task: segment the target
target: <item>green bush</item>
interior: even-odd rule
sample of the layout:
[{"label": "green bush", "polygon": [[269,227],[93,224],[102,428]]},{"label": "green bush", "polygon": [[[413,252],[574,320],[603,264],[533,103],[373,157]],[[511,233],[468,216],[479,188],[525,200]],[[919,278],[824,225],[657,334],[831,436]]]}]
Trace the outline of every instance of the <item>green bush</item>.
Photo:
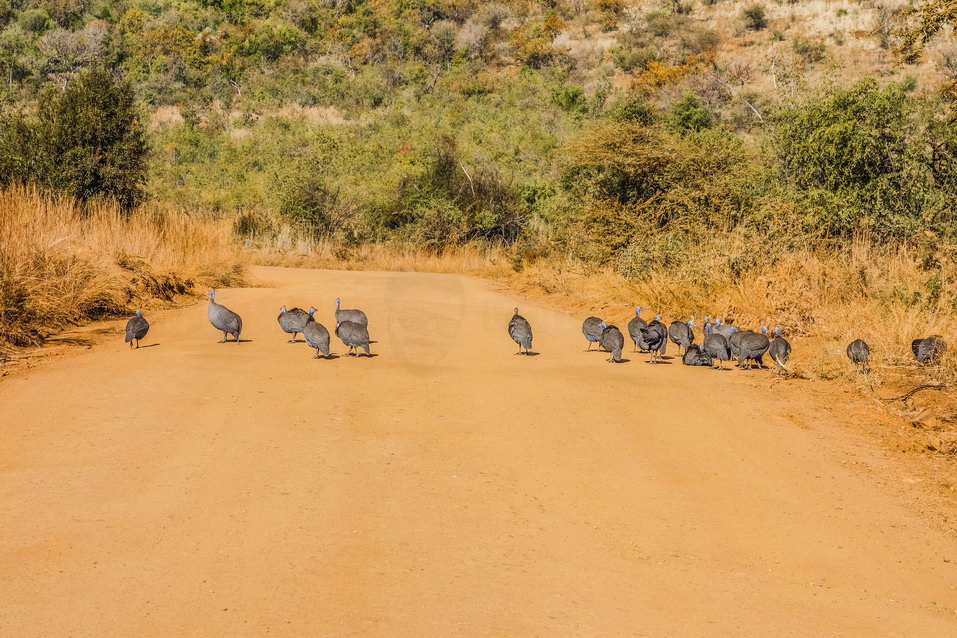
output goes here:
[{"label": "green bush", "polygon": [[643,95],[637,92],[632,92],[619,100],[612,106],[610,114],[613,119],[623,122],[631,122],[644,125],[648,125],[652,124],[656,121],[657,116],[653,108],[648,105],[647,101]]},{"label": "green bush", "polygon": [[804,37],[799,37],[792,41],[792,47],[794,51],[805,63],[810,64],[821,62],[825,58],[826,46],[824,43],[815,41]]},{"label": "green bush", "polygon": [[110,196],[128,210],[144,199],[148,150],[144,128],[129,84],[118,80],[105,68],[93,68],[77,76],[61,94],[49,89],[43,96],[35,117],[17,116],[7,118],[0,130],[0,183],[31,182],[49,189],[66,193],[82,201],[98,196]]},{"label": "green bush", "polygon": [[554,99],[556,104],[565,111],[572,114],[581,115],[587,112],[587,99],[583,87],[575,85],[570,86],[562,86],[556,93]]},{"label": "green bush", "polygon": [[759,31],[764,29],[767,25],[764,6],[760,4],[753,4],[744,9],[743,14],[746,21],[746,27],[750,30]]},{"label": "green bush", "polygon": [[955,172],[954,155],[957,126],[953,119],[940,121],[931,126],[921,103],[910,95],[907,83],[879,86],[874,80],[862,80],[849,89],[836,88],[798,107],[782,111],[774,116],[772,130],[773,148],[778,159],[780,180],[792,187],[800,200],[812,209],[821,226],[834,235],[847,236],[859,228],[882,234],[908,235],[930,220],[927,216],[951,196]]},{"label": "green bush", "polygon": [[698,97],[693,94],[689,93],[673,104],[667,118],[667,124],[670,129],[681,134],[694,133],[713,128],[718,124],[718,116],[705,106]]}]

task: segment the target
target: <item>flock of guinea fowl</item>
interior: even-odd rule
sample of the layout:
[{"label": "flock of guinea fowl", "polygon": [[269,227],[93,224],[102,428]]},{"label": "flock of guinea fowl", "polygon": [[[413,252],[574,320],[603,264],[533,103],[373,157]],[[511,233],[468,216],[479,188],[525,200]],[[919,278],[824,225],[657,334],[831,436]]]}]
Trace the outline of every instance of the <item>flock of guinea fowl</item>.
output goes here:
[{"label": "flock of guinea fowl", "polygon": [[[650,354],[649,363],[657,363],[665,353],[669,340],[676,345],[685,365],[710,367],[723,369],[725,362],[737,360],[738,367],[751,369],[756,366],[764,368],[763,357],[769,355],[779,372],[787,372],[792,346],[781,334],[780,328],[775,328],[773,340],[768,337],[768,327],[763,327],[758,331],[739,328],[729,321],[704,319],[704,341],[699,345],[695,343],[694,320],[673,322],[667,326],[658,315],[650,322],[643,320],[640,305],[626,327],[635,350]],[[283,331],[292,335],[292,343],[300,332],[309,347],[317,349],[315,358],[331,356],[329,331],[314,318],[315,308],[306,311],[299,308],[288,309],[283,306],[278,317],[278,323]],[[359,356],[360,349],[371,357],[367,315],[361,310],[341,308],[341,301],[337,297],[335,316],[336,323],[335,334],[349,349],[349,355]],[[583,322],[582,331],[590,349],[595,342],[610,354],[608,362],[621,362],[625,339],[620,329],[592,315]],[[222,343],[226,343],[230,335],[237,344],[243,327],[240,315],[216,302],[216,291],[209,290],[208,318],[212,326],[223,333]],[[531,353],[533,334],[531,325],[516,307],[508,325],[508,334],[518,346],[518,355]],[[946,344],[938,335],[912,341],[912,351],[920,364],[935,362],[946,350]],[[149,330],[149,323],[138,309],[126,326],[125,341],[137,349]],[[856,339],[847,346],[846,355],[863,373],[869,370],[870,346],[861,339]]]}]

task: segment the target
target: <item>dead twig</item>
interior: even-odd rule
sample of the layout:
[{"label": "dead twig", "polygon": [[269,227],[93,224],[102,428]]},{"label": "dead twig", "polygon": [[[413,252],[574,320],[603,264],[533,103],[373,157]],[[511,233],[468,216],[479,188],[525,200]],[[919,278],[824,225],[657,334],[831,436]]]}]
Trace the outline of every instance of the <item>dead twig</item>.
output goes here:
[{"label": "dead twig", "polygon": [[898,397],[882,399],[881,400],[885,402],[905,401],[918,392],[925,390],[941,390],[947,388],[949,384],[924,384],[914,388],[906,393]]}]

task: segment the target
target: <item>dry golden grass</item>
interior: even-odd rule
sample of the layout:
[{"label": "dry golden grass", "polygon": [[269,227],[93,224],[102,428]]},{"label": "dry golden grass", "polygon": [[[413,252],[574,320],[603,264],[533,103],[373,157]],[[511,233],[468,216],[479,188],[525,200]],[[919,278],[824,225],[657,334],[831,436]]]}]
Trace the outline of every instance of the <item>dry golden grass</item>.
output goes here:
[{"label": "dry golden grass", "polygon": [[91,318],[131,311],[157,298],[169,303],[178,294],[189,294],[195,287],[236,284],[242,280],[244,259],[227,224],[157,206],[146,206],[126,215],[109,203],[94,203],[82,209],[66,198],[45,198],[33,190],[17,188],[0,191],[0,347],[35,345],[68,325]]}]

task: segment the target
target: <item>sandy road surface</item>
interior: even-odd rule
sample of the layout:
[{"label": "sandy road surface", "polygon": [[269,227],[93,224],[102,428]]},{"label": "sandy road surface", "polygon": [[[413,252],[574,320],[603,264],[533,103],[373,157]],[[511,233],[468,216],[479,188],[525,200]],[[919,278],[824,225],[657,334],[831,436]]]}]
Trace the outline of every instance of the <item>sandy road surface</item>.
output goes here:
[{"label": "sandy road surface", "polygon": [[[256,269],[255,274],[271,287],[221,291],[220,300],[245,318],[247,344],[218,344],[204,305],[152,315],[151,347],[130,353],[118,338],[0,383],[0,636],[866,636],[957,636],[957,547],[866,476],[842,462],[849,450],[824,424],[801,424],[788,416],[788,404],[803,401],[797,383],[789,396],[759,394],[746,373],[647,365],[637,355],[624,365],[605,364],[601,353],[585,353],[579,321],[493,292],[486,282],[444,275]],[[320,320],[330,327],[334,297],[370,313],[375,359],[312,360],[306,346],[287,344],[275,321],[279,305],[322,305]],[[538,357],[517,357],[504,329],[514,304],[533,322]]]}]

